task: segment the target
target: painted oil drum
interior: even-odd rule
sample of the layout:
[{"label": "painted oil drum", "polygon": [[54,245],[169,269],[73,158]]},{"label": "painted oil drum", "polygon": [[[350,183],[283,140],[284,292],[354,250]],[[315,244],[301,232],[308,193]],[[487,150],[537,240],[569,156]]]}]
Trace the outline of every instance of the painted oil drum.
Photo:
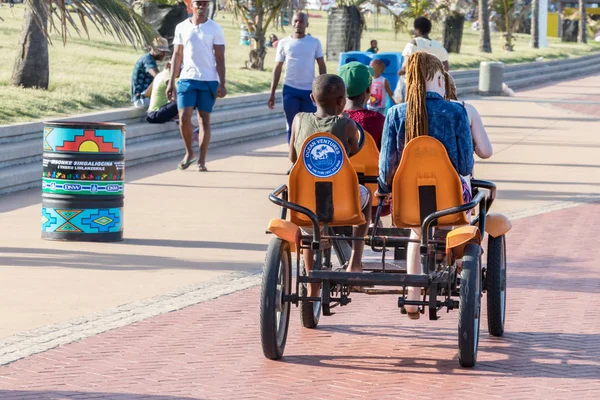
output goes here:
[{"label": "painted oil drum", "polygon": [[113,123],[67,122],[47,122],[44,127],[43,142],[42,205],[42,238],[53,240],[92,241],[120,241],[123,236],[123,210],[125,167],[125,125]]}]

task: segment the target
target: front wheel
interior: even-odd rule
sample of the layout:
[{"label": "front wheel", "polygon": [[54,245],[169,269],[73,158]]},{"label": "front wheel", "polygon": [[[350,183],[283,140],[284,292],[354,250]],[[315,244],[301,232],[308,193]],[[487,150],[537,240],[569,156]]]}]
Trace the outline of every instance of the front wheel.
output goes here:
[{"label": "front wheel", "polygon": [[261,340],[264,357],[274,360],[280,359],[283,354],[286,342],[290,316],[290,302],[284,299],[291,294],[291,256],[289,243],[278,238],[273,238],[268,246],[263,269],[263,275],[261,295],[260,314]]},{"label": "front wheel", "polygon": [[487,269],[486,278],[488,329],[490,334],[494,336],[502,336],[504,332],[506,301],[506,249],[505,234],[495,238],[489,235],[488,240]]},{"label": "front wheel", "polygon": [[460,297],[458,326],[459,340],[459,347],[458,356],[460,365],[464,367],[473,367],[476,363],[478,347],[480,325],[481,291],[480,247],[476,244],[467,244],[465,248],[464,255],[462,259],[462,270],[460,284]]}]

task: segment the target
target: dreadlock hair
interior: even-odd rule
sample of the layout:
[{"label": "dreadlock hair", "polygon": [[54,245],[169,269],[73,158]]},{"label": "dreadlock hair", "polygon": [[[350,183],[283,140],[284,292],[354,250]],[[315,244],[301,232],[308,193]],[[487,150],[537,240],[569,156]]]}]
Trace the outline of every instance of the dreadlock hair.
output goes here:
[{"label": "dreadlock hair", "polygon": [[443,72],[444,68],[442,62],[435,56],[425,52],[419,51],[409,56],[407,60],[406,69],[406,86],[407,84],[406,97],[407,106],[406,113],[406,128],[405,143],[419,136],[428,136],[428,118],[426,104],[426,83],[434,78],[437,72]]},{"label": "dreadlock hair", "polygon": [[453,79],[451,75],[446,71],[444,71],[445,83],[445,99],[448,100],[458,100],[457,95],[456,87]]}]

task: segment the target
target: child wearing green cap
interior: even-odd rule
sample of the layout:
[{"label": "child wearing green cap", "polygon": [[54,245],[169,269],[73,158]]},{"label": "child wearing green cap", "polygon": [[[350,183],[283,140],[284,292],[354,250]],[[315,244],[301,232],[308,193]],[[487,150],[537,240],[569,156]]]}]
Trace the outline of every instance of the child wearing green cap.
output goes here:
[{"label": "child wearing green cap", "polygon": [[347,98],[345,111],[348,117],[363,127],[374,139],[378,149],[380,149],[385,117],[378,112],[366,109],[365,106],[370,97],[370,88],[372,81],[371,69],[365,65],[358,62],[351,62],[340,67],[339,74],[346,86],[346,94]]}]

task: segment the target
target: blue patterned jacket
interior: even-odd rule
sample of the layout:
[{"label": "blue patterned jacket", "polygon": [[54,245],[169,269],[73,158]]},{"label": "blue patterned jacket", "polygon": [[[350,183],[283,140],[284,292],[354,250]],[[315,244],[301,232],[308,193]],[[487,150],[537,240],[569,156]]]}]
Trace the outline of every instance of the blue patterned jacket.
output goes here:
[{"label": "blue patterned jacket", "polygon": [[[472,173],[474,162],[473,152],[474,152],[469,120],[466,110],[462,104],[446,101],[438,93],[426,92],[426,103],[428,118],[429,136],[433,137],[440,141],[446,149],[451,162],[460,175],[468,175]],[[406,102],[393,107],[387,112],[383,133],[379,164],[379,193],[390,193],[392,180],[400,161],[405,144]]]}]

